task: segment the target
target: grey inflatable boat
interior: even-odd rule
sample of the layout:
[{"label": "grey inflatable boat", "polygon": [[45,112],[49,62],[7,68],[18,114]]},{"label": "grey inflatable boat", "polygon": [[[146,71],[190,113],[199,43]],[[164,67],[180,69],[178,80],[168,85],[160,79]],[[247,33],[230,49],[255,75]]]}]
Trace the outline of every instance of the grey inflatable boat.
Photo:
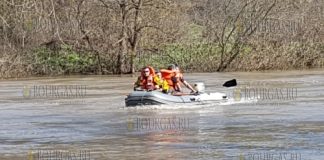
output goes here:
[{"label": "grey inflatable boat", "polygon": [[165,104],[170,105],[175,104],[194,103],[212,101],[219,101],[227,99],[227,97],[225,94],[216,92],[217,93],[203,93],[195,95],[189,95],[191,94],[186,95],[176,96],[168,94],[163,93],[159,91],[134,91],[128,95],[125,100],[126,106],[129,107],[133,106],[152,105],[158,105]]}]

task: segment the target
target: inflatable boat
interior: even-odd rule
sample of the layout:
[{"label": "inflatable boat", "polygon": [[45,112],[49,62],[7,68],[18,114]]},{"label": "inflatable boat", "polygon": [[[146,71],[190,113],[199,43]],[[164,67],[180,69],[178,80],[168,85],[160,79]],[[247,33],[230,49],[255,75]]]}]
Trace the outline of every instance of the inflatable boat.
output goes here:
[{"label": "inflatable boat", "polygon": [[193,95],[189,94],[185,95],[176,95],[166,94],[159,91],[134,91],[128,95],[125,100],[126,106],[129,107],[133,106],[152,105],[159,105],[163,104],[172,105],[176,104],[193,103],[216,101],[226,100],[227,98],[226,94],[220,93],[202,93]]},{"label": "inflatable boat", "polygon": [[[158,105],[165,104],[169,105],[178,104],[192,103],[211,102],[227,100],[227,98],[226,94],[217,92],[213,93],[205,93],[205,87],[204,83],[200,82],[194,84],[194,89],[199,92],[195,94],[185,94],[175,95],[162,93],[161,91],[145,91],[135,90],[126,97],[125,100],[126,107],[136,106],[149,105]],[[223,84],[223,87],[233,87],[237,85],[236,79],[233,79],[228,81]]]}]

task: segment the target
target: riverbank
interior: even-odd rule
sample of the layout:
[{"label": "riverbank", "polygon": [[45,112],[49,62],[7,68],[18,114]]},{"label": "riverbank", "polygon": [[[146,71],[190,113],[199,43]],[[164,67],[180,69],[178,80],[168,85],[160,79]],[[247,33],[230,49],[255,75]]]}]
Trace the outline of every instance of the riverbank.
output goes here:
[{"label": "riverbank", "polygon": [[[315,59],[317,56],[306,58],[302,58],[282,56],[274,54],[270,56],[266,54],[260,54],[258,55],[241,56],[230,65],[226,70],[221,72],[258,72],[281,71],[308,70],[319,70],[323,69],[324,65],[324,59],[322,58]],[[17,78],[40,77],[48,76],[53,77],[75,76],[82,75],[122,75],[120,74],[115,74],[112,72],[105,70],[100,73],[94,69],[90,71],[88,70],[77,72],[53,72],[39,73],[45,70],[40,68],[33,68],[31,64],[27,64],[18,58],[19,60],[13,63],[9,63],[6,59],[1,59],[0,64],[0,79]],[[182,71],[186,73],[207,72],[216,72],[217,64],[211,65],[210,63],[206,63],[206,65],[196,65],[188,64],[190,65],[180,64]],[[170,63],[152,63],[152,60],[146,64],[153,64],[154,67],[159,68],[166,68]],[[138,72],[143,65],[137,64],[136,71]],[[128,74],[121,74],[124,75],[130,75]]]},{"label": "riverbank", "polygon": [[[31,50],[23,54],[15,54],[4,56],[0,56],[0,78],[17,78],[35,76],[51,76],[74,75],[111,75],[116,74],[116,63],[106,56],[100,57],[100,66],[98,59],[90,53],[84,52],[79,52],[71,47],[67,46],[61,46],[59,51],[53,51],[45,47]],[[225,60],[230,58],[229,55],[223,55],[223,60],[228,64],[221,72],[257,71],[280,70],[293,70],[316,69],[324,67],[324,44],[303,45],[299,44],[291,44],[289,45],[275,46],[249,45],[245,46],[239,54],[229,62]],[[150,65],[156,68],[165,68],[172,63],[178,63],[183,72],[219,72],[220,64],[222,61],[222,56],[219,48],[214,45],[200,45],[183,45],[169,46],[158,52],[152,53],[142,53],[137,55],[134,62],[135,63],[134,70],[139,71],[143,66]]]}]

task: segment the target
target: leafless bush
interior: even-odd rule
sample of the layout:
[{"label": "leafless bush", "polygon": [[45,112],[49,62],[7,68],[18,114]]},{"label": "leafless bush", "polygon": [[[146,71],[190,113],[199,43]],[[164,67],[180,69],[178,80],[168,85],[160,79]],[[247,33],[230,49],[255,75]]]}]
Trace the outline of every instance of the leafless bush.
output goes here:
[{"label": "leafless bush", "polygon": [[[289,0],[280,1],[274,0],[164,0],[76,0],[69,1],[57,0],[36,1],[32,0],[5,0],[0,2],[0,63],[1,77],[10,77],[25,76],[39,73],[33,64],[34,50],[44,46],[51,50],[50,57],[57,55],[63,45],[70,46],[81,55],[86,53],[94,56],[96,60],[95,69],[96,74],[127,73],[132,73],[136,71],[135,59],[139,52],[145,55],[145,51],[161,51],[171,44],[186,46],[194,46],[199,43],[219,48],[219,50],[206,49],[211,58],[199,60],[208,63],[207,71],[214,71],[235,70],[240,66],[248,70],[255,69],[285,69],[309,67],[309,68],[322,66],[324,33],[324,1],[316,0],[309,1]],[[284,61],[293,61],[287,65]],[[239,59],[246,59],[243,64]],[[272,62],[266,64],[267,59]],[[196,68],[191,63],[191,67]]]}]

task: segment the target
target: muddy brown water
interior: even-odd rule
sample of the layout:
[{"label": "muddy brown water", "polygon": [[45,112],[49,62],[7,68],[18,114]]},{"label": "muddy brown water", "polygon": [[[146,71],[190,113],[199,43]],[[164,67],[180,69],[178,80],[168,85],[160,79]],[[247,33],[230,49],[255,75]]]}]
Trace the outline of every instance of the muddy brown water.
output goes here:
[{"label": "muddy brown water", "polygon": [[[229,96],[229,100],[220,102],[204,102],[194,105],[179,105],[141,106],[133,108],[125,108],[124,99],[128,93],[132,91],[132,83],[137,77],[123,76],[92,76],[48,77],[36,77],[25,79],[0,80],[0,159],[39,159],[58,156],[74,159],[189,159],[257,159],[261,160],[266,158],[279,159],[302,159],[317,160],[324,159],[324,71],[318,70],[306,71],[264,72],[249,73],[245,72],[229,73],[199,73],[185,74],[187,81],[192,82],[204,82],[208,92],[223,92]],[[233,78],[237,79],[238,87],[222,88],[222,83]]]}]

